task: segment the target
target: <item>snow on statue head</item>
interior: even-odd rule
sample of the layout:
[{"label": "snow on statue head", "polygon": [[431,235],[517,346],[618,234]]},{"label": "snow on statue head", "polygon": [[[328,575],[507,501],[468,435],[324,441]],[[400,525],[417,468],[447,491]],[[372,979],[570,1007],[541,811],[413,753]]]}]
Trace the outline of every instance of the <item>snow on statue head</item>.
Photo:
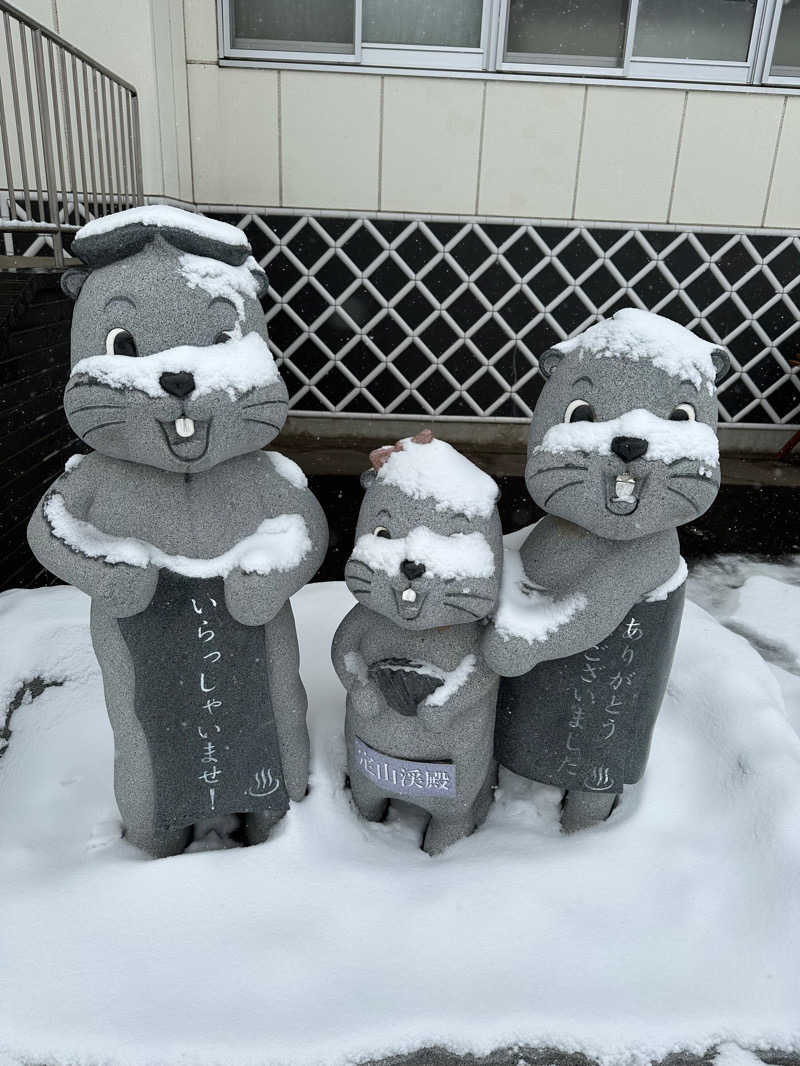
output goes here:
[{"label": "snow on statue head", "polygon": [[346,582],[358,603],[342,622],[334,638],[332,656],[337,673],[348,692],[345,726],[349,778],[355,806],[368,820],[380,820],[392,798],[403,798],[430,814],[422,846],[433,855],[472,831],[483,821],[491,801],[496,772],[492,746],[498,678],[480,656],[480,637],[498,596],[502,565],[502,541],[495,482],[449,445],[425,431],[370,453],[372,468],[361,477],[365,492],[358,520],[355,547],[345,569]]},{"label": "snow on statue head", "polygon": [[715,385],[728,369],[728,353],[672,321],[643,310],[625,309],[574,338],[554,346],[540,358],[540,369],[548,380],[536,405],[530,429],[526,483],[533,499],[546,511],[610,539],[632,539],[689,522],[708,510],[719,489],[719,452],[715,429],[717,412]]},{"label": "snow on statue head", "polygon": [[74,432],[89,446],[109,456],[177,472],[206,470],[229,458],[264,447],[277,435],[285,420],[288,394],[267,346],[267,329],[259,298],[266,289],[266,276],[250,255],[250,247],[241,229],[172,207],[140,207],[90,222],[77,233],[71,252],[86,265],[65,271],[61,287],[76,300],[71,335],[71,376],[65,391],[64,408]]},{"label": "snow on statue head", "polygon": [[435,439],[430,429],[370,453],[372,468],[361,477],[366,491],[359,514],[354,551],[345,569],[346,582],[357,597],[365,585],[370,591],[362,602],[404,628],[419,629],[470,622],[489,613],[498,595],[502,553],[500,520],[495,507],[498,491],[495,482],[446,442]]}]

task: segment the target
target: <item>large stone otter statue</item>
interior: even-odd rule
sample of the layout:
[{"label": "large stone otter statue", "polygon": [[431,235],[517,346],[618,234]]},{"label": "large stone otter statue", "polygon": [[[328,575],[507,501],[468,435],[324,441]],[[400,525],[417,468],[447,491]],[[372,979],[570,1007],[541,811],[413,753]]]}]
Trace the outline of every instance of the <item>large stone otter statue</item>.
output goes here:
[{"label": "large stone otter statue", "polygon": [[681,618],[686,572],[675,527],[698,518],[714,501],[720,484],[715,386],[729,365],[726,352],[671,321],[644,311],[627,309],[544,353],[539,365],[547,381],[532,417],[525,479],[531,496],[547,514],[525,539],[519,554],[507,552],[500,606],[482,647],[488,663],[507,679],[501,682],[494,749],[500,763],[522,775],[566,790],[561,824],[569,831],[606,818],[626,785],[638,781],[645,769],[654,723],[665,691]]},{"label": "large stone otter statue", "polygon": [[92,597],[91,629],[115,740],[115,791],[127,839],[156,857],[183,851],[197,823],[235,814],[245,843],[259,842],[307,788],[309,752],[305,692],[298,673],[298,646],[289,597],[313,576],[327,547],[327,525],[299,467],[279,454],[260,450],[277,435],[286,418],[287,392],[268,348],[266,325],[259,298],[266,284],[243,233],[230,225],[173,208],[145,206],[89,223],[76,236],[71,251],[86,265],[64,273],[63,288],[76,300],[71,337],[72,371],[63,397],[66,415],[77,436],[95,451],[73,459],[36,508],[28,529],[29,543],[43,566]]},{"label": "large stone otter statue", "polygon": [[434,855],[469,833],[483,821],[491,803],[497,770],[492,753],[498,677],[483,661],[478,647],[485,620],[497,601],[502,561],[502,543],[495,482],[444,441],[435,440],[429,430],[371,453],[373,468],[361,478],[366,490],[358,519],[355,548],[345,568],[346,583],[358,602],[340,624],[333,641],[332,660],[347,693],[345,733],[352,798],[364,818],[381,821],[392,798],[408,800],[431,815],[423,839],[424,850]]}]

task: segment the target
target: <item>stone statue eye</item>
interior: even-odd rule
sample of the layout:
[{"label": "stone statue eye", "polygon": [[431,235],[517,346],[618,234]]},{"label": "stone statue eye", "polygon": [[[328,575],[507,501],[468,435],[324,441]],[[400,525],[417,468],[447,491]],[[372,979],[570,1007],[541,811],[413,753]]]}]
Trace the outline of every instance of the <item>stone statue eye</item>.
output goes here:
[{"label": "stone statue eye", "polygon": [[214,344],[223,344],[233,339],[232,335],[232,331],[221,331],[215,336],[214,340]]},{"label": "stone statue eye", "polygon": [[681,421],[696,421],[696,412],[692,405],[688,403],[682,403],[675,408],[669,416],[670,420]]},{"label": "stone statue eye", "polygon": [[107,355],[115,354],[135,357],[139,354],[137,348],[134,338],[125,328],[117,327],[109,331],[106,337],[105,344],[105,349]]},{"label": "stone statue eye", "polygon": [[380,525],[374,528],[373,535],[380,537],[387,539],[391,539],[391,535],[387,528]]},{"label": "stone statue eye", "polygon": [[570,402],[566,409],[564,416],[564,423],[570,423],[584,421],[594,422],[595,416],[592,406],[586,401],[581,399],[577,399]]}]

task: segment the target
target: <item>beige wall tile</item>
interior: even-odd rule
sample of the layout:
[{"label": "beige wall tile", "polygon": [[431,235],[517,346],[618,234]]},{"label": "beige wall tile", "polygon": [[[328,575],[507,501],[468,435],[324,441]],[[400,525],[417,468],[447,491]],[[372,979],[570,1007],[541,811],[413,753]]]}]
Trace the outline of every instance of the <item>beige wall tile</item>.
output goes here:
[{"label": "beige wall tile", "polygon": [[183,0],[158,0],[152,8],[154,52],[163,177],[163,190],[166,195],[188,201],[192,199],[191,157],[189,141],[189,122],[183,8]]},{"label": "beige wall tile", "polygon": [[588,91],[575,210],[575,217],[583,219],[644,221],[649,222],[666,221],[667,217],[685,93],[662,88],[646,89],[622,87],[590,87]]},{"label": "beige wall tile", "polygon": [[224,203],[264,206],[276,205],[279,201],[277,97],[277,72],[264,70],[224,69],[203,65],[189,65],[188,71],[195,200],[200,203]]},{"label": "beige wall tile", "polygon": [[214,0],[183,0],[185,32],[185,44],[187,60],[200,60],[216,63],[218,56],[217,18],[217,6]]},{"label": "beige wall tile", "polygon": [[[161,195],[164,191],[164,181],[155,55],[150,0],[127,0],[123,4],[105,0],[58,0],[59,29],[63,37],[136,87],[139,99],[142,146],[144,194]],[[157,4],[164,0],[152,0]]]},{"label": "beige wall tile", "polygon": [[786,107],[764,225],[771,227],[783,227],[800,228],[800,97],[793,96],[786,98]]},{"label": "beige wall tile", "polygon": [[376,209],[378,205],[378,170],[380,123],[380,78],[376,76],[284,71],[281,75],[281,117],[284,205],[340,209]]},{"label": "beige wall tile", "polygon": [[52,30],[56,30],[53,0],[16,0],[15,6],[25,14],[41,23]]},{"label": "beige wall tile", "polygon": [[585,91],[582,85],[519,84],[495,81],[487,84],[487,94],[480,183],[479,214],[565,218],[571,215],[583,103]]},{"label": "beige wall tile", "polygon": [[781,96],[731,93],[689,92],[688,101],[670,221],[679,223],[760,226],[774,154],[782,105]]},{"label": "beige wall tile", "polygon": [[382,170],[382,208],[388,210],[459,214],[473,212],[475,207],[483,85],[479,81],[408,77],[386,77],[384,93],[383,163]]}]

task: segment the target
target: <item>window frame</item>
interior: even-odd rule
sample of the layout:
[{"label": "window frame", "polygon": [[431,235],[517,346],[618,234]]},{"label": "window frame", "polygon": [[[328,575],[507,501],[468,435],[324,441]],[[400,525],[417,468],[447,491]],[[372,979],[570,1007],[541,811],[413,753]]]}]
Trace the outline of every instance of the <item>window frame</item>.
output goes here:
[{"label": "window frame", "polygon": [[796,67],[797,73],[794,75],[779,75],[770,73],[779,30],[782,11],[782,5],[781,0],[775,0],[767,24],[766,20],[762,35],[760,63],[760,84],[766,85],[791,87],[800,85],[800,66]]},{"label": "window frame", "polygon": [[753,23],[747,58],[741,61],[692,60],[634,55],[635,33],[640,0],[629,0],[622,57],[618,65],[582,62],[552,62],[545,55],[521,59],[506,59],[506,40],[511,0],[483,0],[480,47],[381,44],[362,42],[362,0],[354,0],[354,50],[346,52],[284,48],[251,48],[234,46],[232,34],[232,0],[217,0],[218,16],[219,58],[229,64],[263,62],[289,67],[296,65],[345,68],[351,71],[394,70],[404,74],[425,74],[433,71],[442,76],[484,72],[511,80],[520,75],[566,78],[587,81],[602,79],[624,83],[683,83],[735,89],[760,86],[800,88],[800,66],[796,75],[772,75],[770,71],[780,23],[782,0],[756,0]]}]

